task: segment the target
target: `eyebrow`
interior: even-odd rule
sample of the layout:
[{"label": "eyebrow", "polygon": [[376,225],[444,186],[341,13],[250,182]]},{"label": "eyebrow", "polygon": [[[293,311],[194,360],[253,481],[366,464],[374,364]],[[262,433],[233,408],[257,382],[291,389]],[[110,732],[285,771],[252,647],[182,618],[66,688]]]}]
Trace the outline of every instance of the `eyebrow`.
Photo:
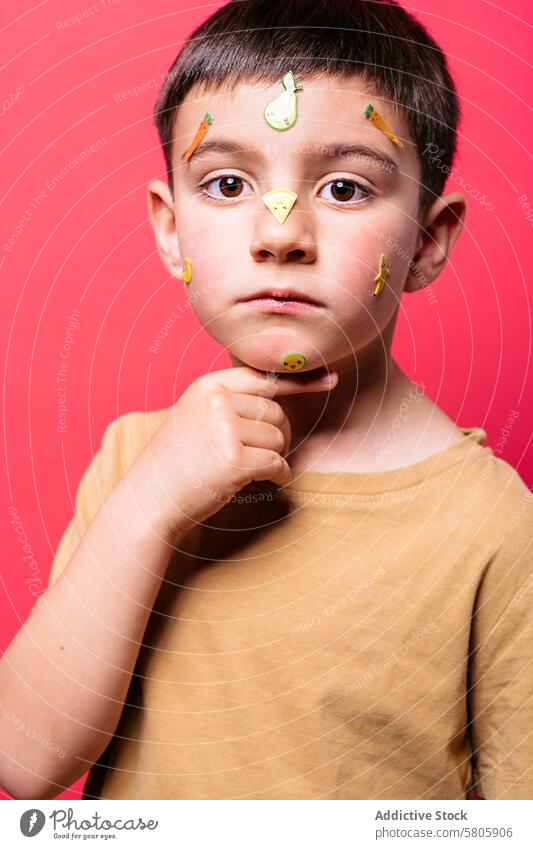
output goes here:
[{"label": "eyebrow", "polygon": [[[319,159],[340,158],[363,158],[373,160],[383,168],[392,171],[396,171],[398,167],[394,160],[374,149],[360,144],[334,144],[330,145],[313,143],[294,144],[295,152],[301,147],[301,152],[306,153],[311,157]],[[236,141],[212,138],[200,143],[187,161],[187,165],[193,160],[215,153],[233,153],[250,155],[259,160],[263,159],[261,153],[251,145],[246,145]],[[310,148],[315,150],[306,150]]]}]

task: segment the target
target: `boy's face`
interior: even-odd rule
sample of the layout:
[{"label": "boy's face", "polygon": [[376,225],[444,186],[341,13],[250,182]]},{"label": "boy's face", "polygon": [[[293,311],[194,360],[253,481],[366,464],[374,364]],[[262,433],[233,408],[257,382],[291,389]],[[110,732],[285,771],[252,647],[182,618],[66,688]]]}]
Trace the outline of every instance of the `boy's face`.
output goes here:
[{"label": "boy's face", "polygon": [[[174,200],[162,180],[149,185],[149,207],[160,251],[169,270],[179,277],[186,256],[192,261],[192,282],[186,287],[195,313],[210,335],[229,351],[235,361],[266,371],[285,371],[280,363],[286,352],[301,352],[307,359],[303,370],[355,361],[357,353],[374,345],[382,350],[387,326],[392,326],[403,288],[417,288],[409,264],[421,246],[419,201],[421,170],[417,152],[402,114],[364,88],[358,77],[346,81],[325,75],[300,82],[304,89],[296,94],[298,117],[293,127],[281,133],[269,127],[263,115],[264,106],[284,91],[280,83],[269,86],[239,85],[233,93],[191,90],[176,114],[173,146]],[[281,306],[254,306],[242,300],[267,289],[289,290],[321,304],[296,314]],[[297,201],[281,225],[260,198],[271,189],[297,192]],[[370,102],[405,146],[400,148],[366,118],[363,110]],[[180,162],[206,112],[214,119],[199,147],[186,164]],[[373,296],[382,253],[390,273],[379,296]]]}]

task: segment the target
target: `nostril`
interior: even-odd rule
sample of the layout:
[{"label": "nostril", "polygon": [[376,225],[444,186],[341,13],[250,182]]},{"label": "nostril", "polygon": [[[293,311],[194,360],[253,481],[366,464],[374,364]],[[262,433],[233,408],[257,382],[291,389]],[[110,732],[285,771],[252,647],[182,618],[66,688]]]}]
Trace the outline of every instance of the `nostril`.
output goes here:
[{"label": "nostril", "polygon": [[305,253],[303,250],[299,249],[295,249],[288,252],[287,257],[289,259],[300,260],[305,257]]},{"label": "nostril", "polygon": [[305,262],[314,262],[316,258],[316,254],[314,250],[310,249],[309,251],[301,248],[291,248],[287,249],[286,245],[281,244],[269,247],[260,247],[260,244],[252,244],[250,247],[250,252],[253,258],[259,262],[264,262],[270,259],[279,262],[289,263],[292,262],[300,263]]},{"label": "nostril", "polygon": [[256,259],[262,260],[263,261],[268,259],[269,257],[274,256],[271,252],[265,249],[261,249],[257,251],[256,255]]}]

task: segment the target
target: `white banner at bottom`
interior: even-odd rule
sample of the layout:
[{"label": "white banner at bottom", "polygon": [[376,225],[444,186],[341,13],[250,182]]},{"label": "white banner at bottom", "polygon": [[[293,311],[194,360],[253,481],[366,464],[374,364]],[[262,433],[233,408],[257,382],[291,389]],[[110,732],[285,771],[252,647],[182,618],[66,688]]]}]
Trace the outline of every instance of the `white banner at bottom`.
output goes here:
[{"label": "white banner at bottom", "polygon": [[13,800],[4,802],[0,809],[2,845],[6,847],[31,846],[35,848],[76,844],[118,847],[176,847],[250,849],[323,849],[330,846],[340,849],[366,849],[372,845],[379,847],[451,847],[469,849],[499,847],[526,849],[533,847],[533,801],[460,801],[352,800],[343,801],[319,800],[225,800],[215,801],[193,800],[105,800],[101,801]]}]

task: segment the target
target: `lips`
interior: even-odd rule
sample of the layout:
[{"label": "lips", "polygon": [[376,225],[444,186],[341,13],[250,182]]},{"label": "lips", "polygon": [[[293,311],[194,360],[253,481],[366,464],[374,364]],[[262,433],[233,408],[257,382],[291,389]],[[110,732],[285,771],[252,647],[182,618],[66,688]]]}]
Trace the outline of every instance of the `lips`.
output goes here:
[{"label": "lips", "polygon": [[285,302],[290,301],[294,301],[319,306],[323,306],[323,304],[305,294],[292,289],[265,289],[240,299],[243,301],[256,300],[264,298],[267,299],[274,299]]}]

